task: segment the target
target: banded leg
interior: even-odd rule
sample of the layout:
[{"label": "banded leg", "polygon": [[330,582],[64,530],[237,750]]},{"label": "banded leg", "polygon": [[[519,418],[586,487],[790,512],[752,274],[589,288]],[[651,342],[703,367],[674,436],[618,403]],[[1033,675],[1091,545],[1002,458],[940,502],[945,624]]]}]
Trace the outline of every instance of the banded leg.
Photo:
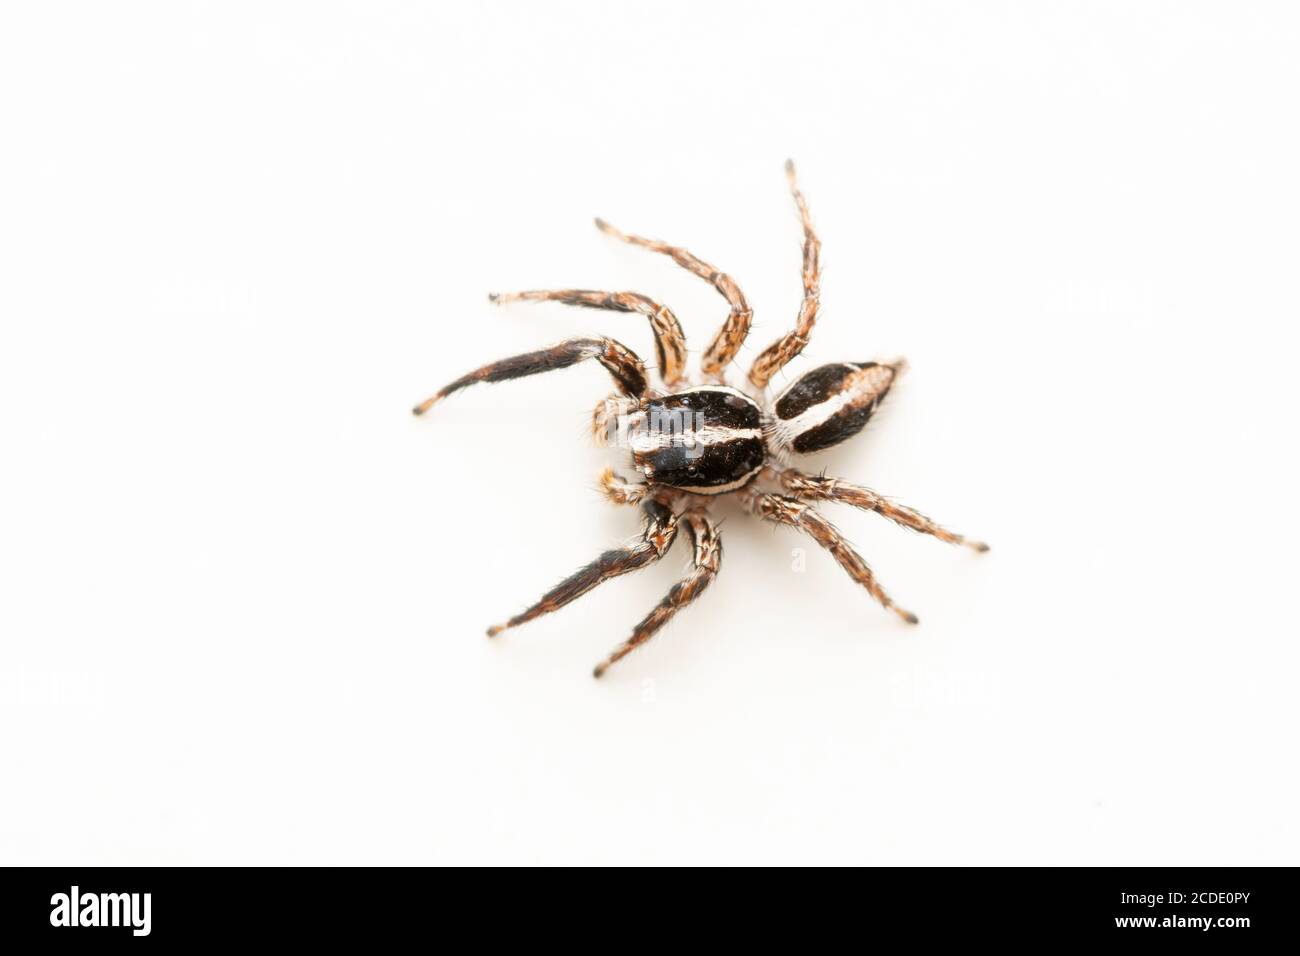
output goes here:
[{"label": "banded leg", "polygon": [[679,518],[669,509],[658,502],[648,501],[643,506],[642,540],[636,545],[607,551],[590,564],[570,576],[548,592],[535,604],[502,624],[491,627],[486,631],[489,637],[561,608],[607,580],[641,568],[656,561],[666,553],[676,536]]},{"label": "banded leg", "polygon": [[487,365],[456,380],[413,408],[414,415],[422,415],[446,396],[475,383],[504,381],[568,367],[593,357],[609,370],[620,390],[629,397],[640,398],[647,394],[647,384],[644,366],[634,352],[611,338],[574,338],[545,349],[512,357]]},{"label": "banded leg", "polygon": [[769,466],[764,471],[763,476],[780,483],[793,497],[803,501],[822,500],[839,501],[864,510],[873,511],[900,525],[949,543],[968,546],[979,553],[990,550],[987,544],[947,530],[932,520],[910,508],[897,504],[869,489],[835,478],[808,475],[793,469],[774,468]]},{"label": "banded leg", "polygon": [[686,576],[671,588],[668,594],[634,629],[632,635],[615,649],[608,657],[594,668],[593,675],[598,678],[611,666],[649,639],[680,610],[698,598],[714,579],[720,566],[721,544],[717,527],[703,513],[689,512],[683,516],[694,545],[693,566]]},{"label": "banded leg", "polygon": [[729,276],[680,247],[622,232],[598,217],[594,223],[603,232],[618,239],[671,257],[680,266],[711,283],[729,304],[731,311],[705,352],[701,362],[701,369],[704,375],[721,381],[725,369],[743,345],[749,331],[753,313],[742,291],[736,282]]},{"label": "banded leg", "polygon": [[637,504],[644,500],[650,489],[648,484],[630,482],[619,475],[611,468],[607,468],[602,472],[600,480],[602,492],[613,503],[623,505]]},{"label": "banded leg", "polygon": [[799,212],[804,232],[802,275],[804,297],[794,330],[772,344],[756,358],[749,373],[750,382],[759,389],[765,388],[772,377],[802,351],[807,344],[818,314],[820,269],[819,264],[820,242],[814,231],[806,200],[797,185],[793,162],[788,160],[785,167],[791,190]]},{"label": "banded leg", "polygon": [[918,623],[916,615],[897,606],[877,582],[871,569],[827,520],[810,506],[802,503],[793,497],[763,493],[747,489],[740,494],[741,501],[750,512],[768,521],[793,527],[808,534],[820,545],[828,551],[848,574],[861,585],[884,607],[893,611],[909,624]]},{"label": "banded leg", "polygon": [[669,309],[638,293],[632,292],[609,292],[573,289],[548,291],[529,291],[488,295],[491,302],[502,304],[517,301],[555,301],[570,305],[615,311],[640,313],[648,318],[654,335],[660,373],[666,385],[671,386],[681,379],[686,359],[685,337],[679,322]]}]

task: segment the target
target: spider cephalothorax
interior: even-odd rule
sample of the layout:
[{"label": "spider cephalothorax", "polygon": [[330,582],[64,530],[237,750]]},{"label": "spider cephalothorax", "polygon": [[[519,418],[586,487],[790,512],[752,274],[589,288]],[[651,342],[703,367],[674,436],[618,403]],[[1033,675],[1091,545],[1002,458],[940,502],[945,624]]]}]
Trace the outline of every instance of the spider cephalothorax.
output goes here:
[{"label": "spider cephalothorax", "polygon": [[604,581],[652,563],[665,554],[684,525],[693,543],[692,568],[620,646],[594,669],[597,676],[649,638],[711,583],[719,568],[722,546],[708,507],[717,496],[734,493],[749,512],[771,522],[789,525],[808,534],[881,604],[912,624],[916,616],[898,607],[877,583],[869,566],[808,502],[838,501],[878,513],[903,526],[984,552],[988,545],[949,532],[922,515],[862,487],[837,479],[807,474],[785,465],[790,457],[825,450],[860,432],[903,370],[905,362],[832,363],[806,372],[778,395],[767,398],[769,381],[806,346],[819,309],[819,243],[790,162],[786,168],[803,227],[803,302],[794,328],[757,356],[746,378],[752,394],[726,384],[726,371],[748,335],[752,313],[737,283],[682,248],[620,232],[597,218],[597,227],[616,238],[672,257],[681,266],[710,282],[730,305],[730,314],[702,357],[700,372],[706,384],[682,386],[686,358],[685,337],[672,311],[639,293],[580,290],[533,291],[489,296],[493,302],[555,301],[597,309],[640,313],[650,320],[663,390],[653,389],[639,356],[612,338],[579,338],[487,365],[454,381],[414,409],[417,416],[448,395],[474,383],[500,381],[561,369],[594,358],[611,373],[619,393],[598,405],[592,421],[597,441],[626,449],[641,481],[627,481],[608,468],[601,478],[606,495],[618,504],[640,505],[644,517],[638,543],[607,552],[556,586],[533,606],[488,631],[489,637],[562,607]]}]

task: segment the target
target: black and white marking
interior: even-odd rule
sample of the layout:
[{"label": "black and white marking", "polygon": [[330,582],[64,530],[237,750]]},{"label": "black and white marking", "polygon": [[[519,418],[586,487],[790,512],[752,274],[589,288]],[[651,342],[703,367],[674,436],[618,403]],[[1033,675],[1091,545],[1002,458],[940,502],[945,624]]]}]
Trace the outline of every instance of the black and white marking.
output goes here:
[{"label": "black and white marking", "polygon": [[774,418],[770,426],[770,436],[774,446],[781,451],[808,453],[829,448],[860,432],[885,396],[902,369],[902,363],[838,363],[821,366],[804,374],[779,396],[774,407]]},{"label": "black and white marking", "polygon": [[744,486],[762,467],[766,458],[760,406],[742,392],[726,386],[699,386],[643,403],[632,419],[629,442],[637,468],[648,480],[698,494],[721,494]]}]

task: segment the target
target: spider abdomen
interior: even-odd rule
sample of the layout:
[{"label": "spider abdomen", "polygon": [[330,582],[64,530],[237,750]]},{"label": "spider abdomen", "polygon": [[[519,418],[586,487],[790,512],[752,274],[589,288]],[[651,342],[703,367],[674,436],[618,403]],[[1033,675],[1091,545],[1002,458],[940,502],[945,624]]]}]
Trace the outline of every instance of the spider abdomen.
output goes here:
[{"label": "spider abdomen", "polygon": [[758,473],[766,459],[760,406],[740,391],[724,386],[702,386],[643,402],[630,423],[629,440],[636,466],[649,481],[700,494],[719,494],[742,487]]},{"label": "spider abdomen", "polygon": [[809,453],[829,448],[860,432],[888,392],[903,367],[902,362],[888,363],[867,362],[863,363],[836,363],[821,366],[804,374],[780,395],[774,405],[773,438],[779,448],[799,453]]}]

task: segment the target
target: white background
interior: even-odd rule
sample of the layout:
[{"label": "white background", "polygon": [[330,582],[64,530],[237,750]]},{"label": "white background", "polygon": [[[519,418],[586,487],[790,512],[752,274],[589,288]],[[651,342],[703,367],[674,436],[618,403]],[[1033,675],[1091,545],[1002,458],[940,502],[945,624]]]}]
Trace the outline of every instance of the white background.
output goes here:
[{"label": "white background", "polygon": [[[7,863],[808,863],[1291,864],[1297,863],[1296,397],[1300,20],[1286,3],[656,4],[8,4],[0,21],[0,448],[0,861]],[[482,632],[636,529],[636,514],[602,501],[594,483],[609,454],[589,447],[586,421],[610,382],[594,365],[462,393],[418,421],[410,405],[477,364],[584,333],[611,334],[652,355],[642,320],[551,305],[492,308],[487,291],[574,285],[645,291],[675,308],[697,354],[726,312],[713,290],[665,260],[600,236],[590,216],[684,244],[740,279],[757,314],[739,369],[793,322],[799,299],[799,232],[781,170],[793,155],[824,244],[823,318],[792,374],[825,362],[907,355],[913,366],[867,434],[811,464],[881,490],[993,545],[980,557],[848,510],[829,510],[921,627],[902,626],[796,532],[759,526],[725,502],[723,572],[701,601],[599,683],[589,672],[681,574],[688,549],[491,643]]]}]

